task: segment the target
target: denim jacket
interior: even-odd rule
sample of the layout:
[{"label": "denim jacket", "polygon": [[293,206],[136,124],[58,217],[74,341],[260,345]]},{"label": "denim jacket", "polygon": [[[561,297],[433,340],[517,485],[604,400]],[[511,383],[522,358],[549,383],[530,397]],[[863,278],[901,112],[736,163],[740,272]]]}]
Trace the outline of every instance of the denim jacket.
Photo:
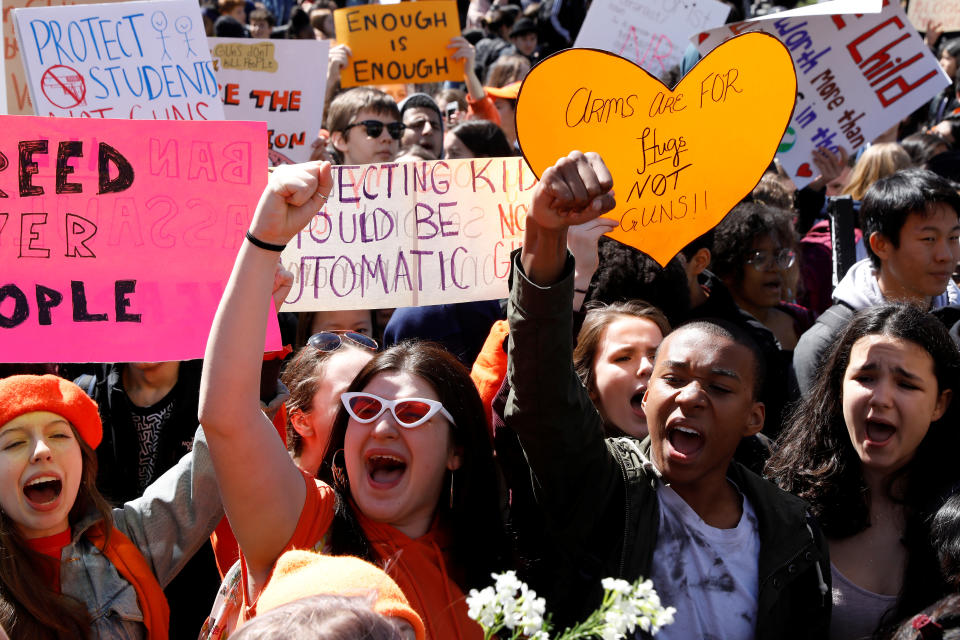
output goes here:
[{"label": "denim jacket", "polygon": [[[143,496],[113,510],[114,525],[136,545],[147,561],[162,587],[166,586],[207,539],[224,514],[213,466],[202,430],[198,428],[192,451],[148,487]],[[92,511],[73,525],[71,543],[62,550],[60,572],[61,592],[86,603],[91,616],[91,637],[101,640],[138,640],[147,637],[142,614],[134,587],[120,575],[109,559],[86,538],[85,534],[98,520],[98,514]]]}]

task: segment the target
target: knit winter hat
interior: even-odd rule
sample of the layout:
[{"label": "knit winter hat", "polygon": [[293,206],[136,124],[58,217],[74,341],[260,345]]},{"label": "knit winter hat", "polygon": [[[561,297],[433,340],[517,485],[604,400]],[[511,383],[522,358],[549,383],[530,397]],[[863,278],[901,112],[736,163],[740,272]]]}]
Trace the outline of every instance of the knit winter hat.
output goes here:
[{"label": "knit winter hat", "polygon": [[102,425],[96,403],[76,384],[54,375],[15,375],[0,380],[0,427],[17,417],[24,414],[37,411],[48,411],[61,416],[70,422],[80,436],[91,448],[96,449],[102,438]]},{"label": "knit winter hat", "polygon": [[363,596],[375,596],[374,611],[384,616],[401,618],[408,622],[414,630],[417,640],[425,640],[425,627],[420,617],[410,606],[400,587],[381,569],[359,558],[348,556],[330,556],[302,550],[292,550],[283,554],[277,561],[272,576],[257,601],[257,613],[262,614],[270,610],[301,598],[316,595]]},{"label": "knit winter hat", "polygon": [[430,95],[423,93],[415,93],[408,96],[401,101],[398,106],[401,114],[401,120],[406,110],[413,108],[425,108],[434,111],[439,119],[441,134],[444,134],[444,117],[436,101]]}]

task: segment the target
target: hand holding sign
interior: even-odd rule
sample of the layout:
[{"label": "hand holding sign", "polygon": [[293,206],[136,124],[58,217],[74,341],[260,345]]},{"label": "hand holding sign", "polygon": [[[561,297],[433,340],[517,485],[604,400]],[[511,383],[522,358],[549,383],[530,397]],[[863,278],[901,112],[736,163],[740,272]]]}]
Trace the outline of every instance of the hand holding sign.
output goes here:
[{"label": "hand holding sign", "polygon": [[[716,225],[755,186],[772,159],[792,113],[796,92],[796,77],[789,51],[775,39],[763,34],[750,34],[732,39],[709,54],[672,91],[633,63],[602,51],[579,49],[565,51],[543,61],[527,75],[519,95],[516,120],[521,149],[534,172],[540,176],[557,159],[576,149],[597,151],[608,165],[619,194],[617,207],[607,215],[620,223],[610,236],[646,253],[663,266],[688,243]],[[586,78],[581,70],[591,69]]]},{"label": "hand holding sign", "polygon": [[338,41],[350,47],[353,56],[341,72],[341,83],[344,88],[361,85],[418,83],[460,79],[459,65],[453,64],[449,53],[445,48],[452,37],[460,35],[457,4],[448,0],[420,0],[422,1],[387,5],[366,5],[337,9],[334,13]]},{"label": "hand holding sign", "polygon": [[272,172],[258,204],[251,226],[251,233],[260,240],[272,244],[284,245],[309,223],[324,204],[333,186],[330,162],[309,162],[295,165],[284,165],[276,168]]}]

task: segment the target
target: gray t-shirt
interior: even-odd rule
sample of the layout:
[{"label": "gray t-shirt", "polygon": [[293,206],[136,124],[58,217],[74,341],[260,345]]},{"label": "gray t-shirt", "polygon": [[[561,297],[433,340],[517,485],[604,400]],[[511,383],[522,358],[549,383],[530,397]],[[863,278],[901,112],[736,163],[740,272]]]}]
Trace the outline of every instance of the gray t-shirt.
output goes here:
[{"label": "gray t-shirt", "polygon": [[651,578],[664,606],[673,606],[678,611],[674,623],[661,630],[657,637],[662,640],[687,640],[694,638],[709,640],[746,640],[754,638],[759,587],[758,560],[760,545],[757,520],[752,504],[742,495],[743,513],[737,527],[730,529],[720,529],[709,526],[670,486],[661,486],[658,491],[660,519]]},{"label": "gray t-shirt", "polygon": [[873,593],[852,583],[831,563],[832,585],[832,610],[829,640],[858,640],[871,638],[885,613],[896,605],[897,596]]}]

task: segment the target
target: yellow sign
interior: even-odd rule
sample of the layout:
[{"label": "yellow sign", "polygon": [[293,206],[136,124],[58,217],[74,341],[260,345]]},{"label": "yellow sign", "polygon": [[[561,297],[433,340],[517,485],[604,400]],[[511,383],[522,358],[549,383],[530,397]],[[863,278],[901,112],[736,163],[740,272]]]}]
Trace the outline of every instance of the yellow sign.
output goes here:
[{"label": "yellow sign", "polygon": [[621,223],[607,235],[640,250],[665,266],[684,246],[718,224],[733,207],[754,188],[772,160],[792,114],[797,87],[793,61],[785,46],[768,34],[752,33],[730,39],[712,51],[671,91],[656,78],[626,59],[595,49],[571,49],[545,59],[528,74],[520,90],[516,115],[517,131],[523,154],[538,177],[561,157],[574,150],[599,152],[613,174],[618,206],[606,216]]},{"label": "yellow sign", "polygon": [[363,85],[420,83],[463,79],[463,62],[452,59],[447,46],[452,38],[461,34],[456,2],[427,0],[387,5],[365,5],[335,10],[334,17],[338,42],[348,45],[352,52],[349,62],[341,71],[341,84],[344,88]]}]

